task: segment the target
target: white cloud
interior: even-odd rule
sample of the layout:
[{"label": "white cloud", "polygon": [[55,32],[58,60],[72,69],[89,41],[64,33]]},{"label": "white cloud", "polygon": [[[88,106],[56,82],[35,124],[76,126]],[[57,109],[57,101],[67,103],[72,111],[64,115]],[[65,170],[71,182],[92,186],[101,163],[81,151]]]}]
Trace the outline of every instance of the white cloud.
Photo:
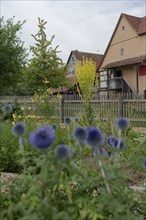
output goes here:
[{"label": "white cloud", "polygon": [[39,1],[6,1],[2,0],[1,5],[1,15],[5,17],[6,19],[15,15],[16,21],[20,20],[22,21],[26,19],[27,21],[23,27],[22,34],[22,38],[25,42],[26,47],[28,47],[34,43],[33,39],[30,34],[36,34],[38,29],[37,26],[38,20],[38,16],[48,22],[46,30],[49,38],[53,35],[55,35],[54,45],[59,45],[59,49],[63,51],[60,55],[62,59],[66,62],[71,50],[77,49],[83,51],[92,52],[96,53],[99,49],[99,53],[103,53],[105,50],[112,33],[118,20],[121,13],[125,13],[140,17],[145,16],[144,0],[136,1],[119,1],[115,0],[111,1],[63,1],[50,1],[52,0],[46,1],[41,0]]}]

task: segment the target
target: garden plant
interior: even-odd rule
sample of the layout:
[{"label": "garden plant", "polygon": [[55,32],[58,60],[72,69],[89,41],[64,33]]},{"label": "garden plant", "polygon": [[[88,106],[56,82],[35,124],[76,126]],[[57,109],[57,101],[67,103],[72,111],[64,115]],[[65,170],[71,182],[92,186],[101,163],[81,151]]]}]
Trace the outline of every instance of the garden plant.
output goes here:
[{"label": "garden plant", "polygon": [[[5,121],[1,120],[0,141],[1,150],[0,167],[1,172],[12,172],[17,173],[16,177],[10,182],[1,182],[0,207],[0,217],[4,220],[66,220],[141,220],[146,219],[146,190],[145,186],[146,160],[146,138],[142,133],[141,136],[132,130],[128,119],[123,117],[118,118],[114,123],[112,131],[105,124],[100,121],[96,120],[96,124],[88,126],[83,121],[83,117],[80,125],[80,118],[74,118],[66,117],[63,123],[55,122],[50,119],[44,121],[40,120],[19,121],[19,117],[15,123],[10,120]],[[131,187],[132,181],[144,187],[142,192],[134,191]],[[3,114],[9,114],[12,110],[12,105],[2,106]],[[137,173],[136,176],[130,174]]]}]

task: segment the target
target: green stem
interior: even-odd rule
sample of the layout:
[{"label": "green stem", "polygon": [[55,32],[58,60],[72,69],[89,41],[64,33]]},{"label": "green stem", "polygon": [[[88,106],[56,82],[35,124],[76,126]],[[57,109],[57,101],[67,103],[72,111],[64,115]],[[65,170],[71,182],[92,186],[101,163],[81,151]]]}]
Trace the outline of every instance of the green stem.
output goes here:
[{"label": "green stem", "polygon": [[111,190],[107,181],[105,173],[103,167],[102,161],[99,159],[98,161],[101,173],[101,174],[103,178],[106,189],[109,194],[111,194]]},{"label": "green stem", "polygon": [[25,152],[24,145],[22,141],[22,137],[20,137],[19,140],[19,150],[22,157],[22,164],[24,172],[25,173],[26,173],[26,169],[25,156]]},{"label": "green stem", "polygon": [[69,146],[70,148],[70,129],[68,124],[67,128],[68,134],[68,138]]}]

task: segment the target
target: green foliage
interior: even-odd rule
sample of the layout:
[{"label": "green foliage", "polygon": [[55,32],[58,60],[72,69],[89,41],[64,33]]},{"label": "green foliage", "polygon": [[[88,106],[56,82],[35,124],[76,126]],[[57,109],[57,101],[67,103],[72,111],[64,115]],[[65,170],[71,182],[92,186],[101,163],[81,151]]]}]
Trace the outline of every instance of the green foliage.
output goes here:
[{"label": "green foliage", "polygon": [[78,89],[80,94],[80,90],[81,92],[80,96],[82,94],[84,99],[89,101],[91,98],[93,94],[92,95],[93,85],[94,87],[96,86],[95,83],[97,83],[96,70],[96,66],[94,62],[92,60],[88,59],[83,59],[83,61],[82,62],[78,62],[76,66],[76,70],[77,80],[79,87]]},{"label": "green foliage", "polygon": [[[114,168],[108,161],[104,167],[113,195],[109,195],[106,191],[98,167],[97,158],[93,161],[97,168],[97,170],[83,161],[80,164],[75,158],[71,161],[65,160],[61,161],[56,159],[53,152],[49,151],[47,155],[37,159],[37,163],[40,168],[40,172],[36,175],[22,174],[13,182],[9,185],[10,191],[7,193],[1,193],[1,199],[5,205],[1,208],[1,214],[4,220],[15,219],[52,219],[56,220],[63,219],[70,220],[83,219],[95,220],[102,219],[119,219],[119,215],[126,219],[132,219],[130,220],[142,219],[146,213],[144,208],[146,204],[145,205],[144,194],[139,197],[134,194],[132,190],[128,189],[124,173],[118,168]],[[30,167],[27,172],[30,172]]]},{"label": "green foliage", "polygon": [[40,90],[33,96],[32,100],[35,106],[35,110],[39,116],[44,117],[42,118],[50,119],[50,117],[55,115],[58,116],[59,112],[59,101],[61,97],[60,95],[54,96],[52,96],[52,93],[50,89],[48,89],[44,88],[46,89]]},{"label": "green foliage", "polygon": [[4,104],[0,104],[0,120],[4,121],[9,120],[11,120],[12,122],[13,118],[13,114],[22,115],[22,112],[21,107],[17,100],[15,100],[14,103],[11,104],[10,102],[9,105],[10,103],[12,107],[12,112],[8,114],[4,114],[2,110],[2,108]]},{"label": "green foliage", "polygon": [[91,126],[96,126],[97,122],[96,113],[95,115],[95,110],[94,110],[90,101],[86,101],[84,105],[84,111],[82,115],[81,116],[80,120],[80,124],[84,126],[89,126],[93,125]]},{"label": "green foliage", "polygon": [[127,166],[132,166],[132,170],[133,168],[134,172],[139,171],[141,174],[141,165],[143,162],[143,158],[145,154],[146,150],[145,148],[146,144],[146,138],[145,134],[138,132],[134,132],[136,131],[129,130],[129,132],[125,133],[124,136],[127,146],[124,152],[123,151],[123,156],[126,162]]},{"label": "green foliage", "polygon": [[97,86],[96,67],[95,63],[92,60],[88,59],[83,59],[83,62],[78,62],[76,66],[76,70],[78,85],[79,86],[78,90],[80,95],[85,101],[84,108],[84,112],[81,119],[81,124],[88,126],[95,125],[95,112],[92,106],[91,101],[92,97],[94,96],[93,92],[93,88]]},{"label": "green foliage", "polygon": [[53,35],[50,40],[47,40],[47,37],[45,31],[47,22],[44,21],[39,18],[38,21],[39,22],[38,27],[39,29],[37,34],[36,35],[32,35],[35,41],[35,46],[31,46],[31,51],[33,55],[33,57],[30,61],[25,73],[25,80],[28,87],[36,91],[36,90],[40,89],[44,89],[44,82],[48,80],[48,87],[56,88],[57,87],[61,86],[66,85],[67,80],[66,77],[66,73],[64,70],[64,66],[62,61],[58,56],[59,50],[58,52],[58,47],[57,45],[54,49],[52,43],[55,36]]},{"label": "green foliage", "polygon": [[0,134],[0,169],[1,173],[2,171],[9,172],[19,172],[20,168],[19,158],[17,153],[18,149],[18,142],[17,138],[16,138],[12,135],[10,131],[12,126],[13,125],[9,122],[7,122],[1,131]]},{"label": "green foliage", "polygon": [[0,69],[0,93],[1,95],[6,94],[11,94],[15,91],[18,86],[18,85],[22,78],[22,74],[26,63],[26,59],[27,53],[26,55],[26,50],[23,45],[23,43],[20,38],[18,34],[20,34],[20,31],[25,21],[21,23],[19,20],[16,24],[14,21],[14,17],[4,21],[4,17],[0,18]]},{"label": "green foliage", "polygon": [[[34,150],[27,141],[24,154],[18,153],[18,141],[16,137],[12,137],[10,130],[11,125],[6,123],[0,137],[2,149],[7,149],[4,158],[4,153],[2,152],[3,156],[0,161],[4,162],[0,166],[2,167],[5,161],[3,160],[10,160],[9,165],[18,172],[22,172],[14,180],[9,183],[4,183],[4,187],[8,189],[0,194],[1,203],[0,204],[0,208],[1,218],[5,220],[14,220],[21,219],[25,220],[32,219],[38,220],[43,219],[49,219],[53,220],[68,219],[74,220],[78,219],[89,220],[117,220],[122,219],[132,220],[143,219],[146,215],[146,208],[145,194],[139,194],[134,192],[128,187],[130,178],[126,169],[126,165],[130,165],[130,169],[132,170],[132,160],[127,160],[134,147],[140,145],[143,150],[145,146],[145,139],[142,134],[140,138],[130,130],[122,134],[127,143],[125,152],[119,154],[118,166],[115,162],[115,157],[101,156],[91,157],[91,151],[88,146],[82,147],[75,142],[72,137],[73,129],[79,124],[72,121],[70,125],[66,125],[58,124],[56,131],[55,129],[56,140],[52,147],[49,150],[45,151]],[[60,160],[55,157],[54,150],[58,144],[68,144],[69,141],[73,151],[73,158]],[[30,132],[39,125],[32,122],[26,125],[28,130],[26,136],[27,140]],[[105,175],[104,179],[100,168],[99,161],[101,161]],[[105,178],[110,188],[110,194],[106,189]],[[14,164],[17,160],[20,170],[15,168],[12,164]],[[144,179],[144,171],[141,160],[139,161],[143,174]],[[15,145],[15,150],[11,151],[10,144]],[[21,163],[24,158],[25,164]],[[14,155],[19,155],[18,159]],[[8,148],[10,152],[10,156],[8,153]],[[11,157],[15,158],[11,161]],[[25,169],[23,169],[23,165],[25,165]],[[5,146],[3,143],[5,139]],[[106,143],[104,143],[106,149]]]}]

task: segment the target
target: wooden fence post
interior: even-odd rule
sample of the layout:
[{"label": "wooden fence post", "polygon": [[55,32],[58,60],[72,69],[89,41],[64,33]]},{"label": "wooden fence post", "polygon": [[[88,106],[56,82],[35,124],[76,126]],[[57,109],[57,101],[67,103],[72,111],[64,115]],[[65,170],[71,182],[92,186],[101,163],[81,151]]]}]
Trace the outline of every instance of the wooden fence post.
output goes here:
[{"label": "wooden fence post", "polygon": [[124,96],[120,95],[118,101],[118,117],[122,117],[123,115],[123,97]]},{"label": "wooden fence post", "polygon": [[64,97],[61,97],[60,102],[60,122],[63,123],[64,121]]}]

